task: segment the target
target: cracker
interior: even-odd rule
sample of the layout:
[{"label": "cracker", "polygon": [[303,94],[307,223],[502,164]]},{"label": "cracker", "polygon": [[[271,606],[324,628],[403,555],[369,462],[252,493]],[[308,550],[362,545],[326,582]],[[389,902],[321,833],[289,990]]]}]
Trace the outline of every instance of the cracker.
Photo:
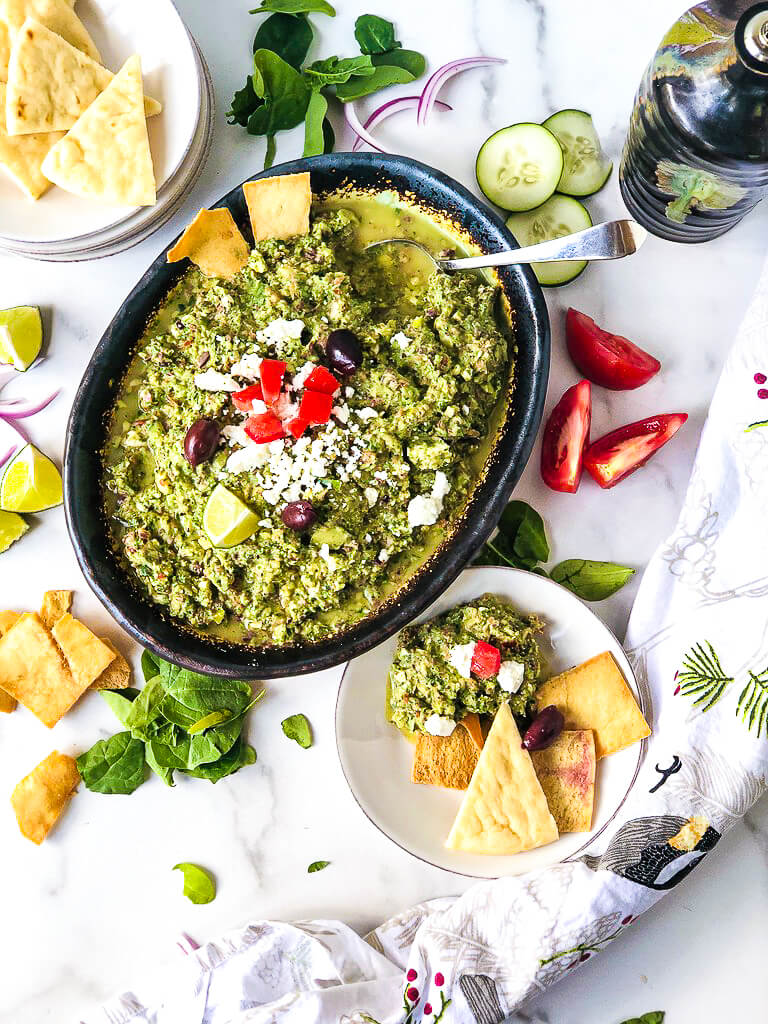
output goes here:
[{"label": "cracker", "polygon": [[479,854],[505,855],[539,847],[555,841],[558,837],[556,823],[549,810],[543,790],[535,774],[530,755],[522,746],[521,738],[508,703],[503,703],[497,712],[463,801],[445,845],[449,849]]},{"label": "cracker", "polygon": [[5,125],[5,117],[7,86],[0,81],[0,165],[18,187],[32,200],[37,200],[51,187],[51,183],[42,172],[42,164],[53,145],[63,137],[63,132],[53,132],[8,136]]},{"label": "cracker", "polygon": [[21,703],[51,729],[81,695],[85,688],[75,681],[56,644],[36,613],[24,613],[0,640],[0,687]]},{"label": "cracker", "polygon": [[272,238],[285,239],[309,233],[309,216],[312,196],[309,171],[295,174],[268,177],[243,184],[243,191],[248,208],[254,240],[259,241]]},{"label": "cracker", "polygon": [[46,837],[66,806],[80,780],[80,776],[74,759],[55,750],[17,784],[10,799],[21,831],[24,836],[39,845]]},{"label": "cracker", "polygon": [[412,782],[462,790],[467,789],[479,757],[479,751],[466,729],[457,726],[450,736],[444,737],[419,733],[417,738],[412,769]]},{"label": "cracker", "polygon": [[67,612],[55,624],[52,629],[52,634],[65,658],[75,682],[84,690],[94,682],[115,659],[115,652],[99,639],[82,623]]},{"label": "cracker", "polygon": [[566,729],[590,729],[594,732],[596,755],[598,759],[612,754],[650,735],[651,731],[636,701],[611,653],[605,652],[545,683],[535,692],[538,710],[553,704],[564,714]]},{"label": "cracker", "polygon": [[12,44],[27,19],[31,18],[40,23],[53,33],[61,37],[69,44],[95,61],[100,61],[100,55],[93,41],[68,0],[0,0],[0,18],[7,26]]},{"label": "cracker", "polygon": [[114,659],[91,685],[91,689],[123,689],[130,686],[132,673],[131,666],[108,638],[101,638],[102,642],[115,654]]},{"label": "cracker", "polygon": [[134,56],[128,59],[121,70],[64,137],[50,151],[43,163],[42,171],[51,181],[83,198],[121,206],[147,206],[156,203],[156,188],[147,132],[139,56]]},{"label": "cracker", "polygon": [[73,590],[53,590],[44,592],[40,615],[42,622],[50,630],[56,622],[72,608]]},{"label": "cracker", "polygon": [[167,254],[168,262],[175,262],[187,257],[207,275],[227,279],[231,278],[247,263],[250,251],[228,208],[218,208],[213,210],[201,209],[175,245]]},{"label": "cracker", "polygon": [[593,733],[589,730],[564,731],[548,748],[530,753],[534,768],[560,833],[589,831],[592,826],[594,802],[596,759]]}]

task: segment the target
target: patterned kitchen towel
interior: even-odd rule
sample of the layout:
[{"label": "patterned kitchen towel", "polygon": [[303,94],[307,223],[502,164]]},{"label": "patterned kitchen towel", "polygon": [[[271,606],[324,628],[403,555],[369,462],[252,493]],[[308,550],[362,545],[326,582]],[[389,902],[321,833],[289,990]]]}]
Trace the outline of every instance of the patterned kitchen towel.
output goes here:
[{"label": "patterned kitchen towel", "polygon": [[654,555],[644,575],[629,624],[626,642],[653,730],[633,790],[609,828],[576,860],[523,876],[479,883],[462,896],[413,907],[377,928],[365,942],[339,922],[284,924],[258,922],[190,954],[161,1001],[125,995],[86,1019],[82,1024],[215,1024],[278,1021],[293,1024],[449,1024],[496,1024],[526,1000],[602,949],[630,923],[688,875],[765,790],[768,776],[768,424],[763,399],[768,367],[768,269],[761,282],[722,375],[705,425],[684,506],[673,534]]}]

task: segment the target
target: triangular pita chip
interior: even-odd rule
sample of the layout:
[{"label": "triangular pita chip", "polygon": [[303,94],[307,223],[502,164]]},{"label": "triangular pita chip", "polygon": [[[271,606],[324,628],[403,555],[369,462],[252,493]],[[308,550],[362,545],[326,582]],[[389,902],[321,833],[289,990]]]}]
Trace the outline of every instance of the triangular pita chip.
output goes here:
[{"label": "triangular pita chip", "polygon": [[[8,134],[12,136],[31,133],[67,130],[73,126],[81,115],[115,78],[111,72],[40,23],[31,18],[26,21],[17,35],[11,52],[5,108]],[[145,99],[145,112],[148,116],[161,110],[158,101]]]},{"label": "triangular pita chip", "polygon": [[43,841],[66,806],[80,780],[80,776],[74,759],[54,751],[31,772],[19,782],[12,793],[11,802],[21,831],[24,836],[37,844]]},{"label": "triangular pita chip", "polygon": [[487,855],[508,855],[539,847],[558,839],[558,831],[541,786],[537,779],[529,753],[522,746],[520,735],[508,704],[503,702],[496,715],[465,796],[445,845],[449,849]]},{"label": "triangular pita chip", "polygon": [[649,735],[651,731],[611,652],[604,652],[590,660],[547,681],[536,692],[537,707],[541,709],[549,705],[555,705],[564,715],[566,729],[591,729],[594,733],[596,755],[598,759],[612,754]]},{"label": "triangular pita chip", "polygon": [[7,82],[8,65],[10,56],[11,45],[10,34],[7,26],[4,22],[0,20],[0,82]]},{"label": "triangular pita chip", "polygon": [[168,262],[175,262],[187,257],[201,269],[206,275],[228,279],[234,276],[247,262],[250,251],[228,208],[218,208],[213,210],[201,209],[175,245],[167,253]]},{"label": "triangular pita chip", "polygon": [[309,171],[295,174],[267,177],[242,185],[248,209],[255,242],[271,238],[284,239],[308,233],[311,201],[311,188]]},{"label": "triangular pita chip", "polygon": [[156,203],[156,188],[144,112],[140,60],[138,56],[133,56],[63,138],[54,146],[43,163],[43,173],[57,185],[83,198],[121,206],[147,206]]},{"label": "triangular pita chip", "polygon": [[590,730],[564,730],[550,746],[542,750],[532,752],[531,756],[537,777],[544,791],[549,808],[555,820],[560,833],[589,831],[592,825],[596,764],[594,737]]},{"label": "triangular pita chip", "polygon": [[51,629],[56,622],[71,609],[73,597],[73,590],[51,590],[44,593],[40,614],[41,619],[46,628]]},{"label": "triangular pita chip", "polygon": [[114,659],[91,685],[91,689],[124,689],[130,685],[131,677],[131,666],[108,638],[101,638],[103,643],[115,654]]},{"label": "triangular pita chip", "polygon": [[434,736],[423,733],[417,735],[412,771],[412,782],[462,790],[467,789],[479,757],[479,752],[467,729],[457,726],[449,737]]},{"label": "triangular pita chip", "polygon": [[60,132],[39,133],[9,137],[6,132],[3,114],[5,108],[6,86],[0,82],[0,165],[31,200],[36,200],[50,188],[51,183],[42,173],[42,163],[53,145],[62,138],[64,133]]},{"label": "triangular pita chip", "polygon": [[73,9],[73,4],[66,0],[0,0],[0,19],[7,25],[12,43],[26,20],[31,17],[96,61],[100,61],[100,54],[82,22]]},{"label": "triangular pita chip", "polygon": [[89,630],[85,625],[67,612],[53,625],[51,633],[63,654],[75,681],[85,689],[92,684],[115,659],[115,652]]},{"label": "triangular pita chip", "polygon": [[2,637],[15,623],[21,616],[21,613],[10,610],[0,611],[0,637]]},{"label": "triangular pita chip", "polygon": [[85,687],[75,681],[56,644],[35,613],[24,613],[0,640],[0,687],[25,706],[51,729],[83,693]]}]

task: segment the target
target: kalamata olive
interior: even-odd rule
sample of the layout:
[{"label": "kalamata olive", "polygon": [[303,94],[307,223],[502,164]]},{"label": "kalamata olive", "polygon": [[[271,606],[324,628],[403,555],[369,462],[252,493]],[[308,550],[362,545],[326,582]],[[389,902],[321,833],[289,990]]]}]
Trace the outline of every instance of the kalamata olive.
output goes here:
[{"label": "kalamata olive", "polygon": [[553,705],[549,705],[540,712],[530,725],[523,736],[522,747],[530,752],[544,749],[548,747],[555,741],[562,731],[564,726],[564,717],[560,710]]},{"label": "kalamata olive", "polygon": [[220,429],[218,423],[214,420],[203,417],[199,419],[189,427],[184,440],[184,455],[191,466],[195,467],[209,460],[215,452],[218,446],[220,438]]},{"label": "kalamata olive", "polygon": [[281,512],[281,519],[285,526],[297,532],[301,532],[310,528],[316,520],[317,516],[315,510],[310,502],[302,500],[298,500],[287,504]]},{"label": "kalamata olive", "polygon": [[358,338],[352,331],[345,329],[339,329],[331,332],[328,338],[326,348],[326,357],[332,369],[342,376],[347,377],[351,376],[360,368],[363,358],[362,349]]}]

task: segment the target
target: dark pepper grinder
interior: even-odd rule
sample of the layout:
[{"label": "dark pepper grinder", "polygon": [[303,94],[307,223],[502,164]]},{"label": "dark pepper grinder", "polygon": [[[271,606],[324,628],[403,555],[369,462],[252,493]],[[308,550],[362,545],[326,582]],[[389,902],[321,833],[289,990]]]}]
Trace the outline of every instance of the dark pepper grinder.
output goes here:
[{"label": "dark pepper grinder", "polygon": [[708,241],[730,230],[768,191],[768,2],[754,4],[746,0],[706,0],[684,13],[665,35],[639,86],[621,163],[620,184],[623,198],[632,216],[651,232],[671,241],[694,242]]}]

